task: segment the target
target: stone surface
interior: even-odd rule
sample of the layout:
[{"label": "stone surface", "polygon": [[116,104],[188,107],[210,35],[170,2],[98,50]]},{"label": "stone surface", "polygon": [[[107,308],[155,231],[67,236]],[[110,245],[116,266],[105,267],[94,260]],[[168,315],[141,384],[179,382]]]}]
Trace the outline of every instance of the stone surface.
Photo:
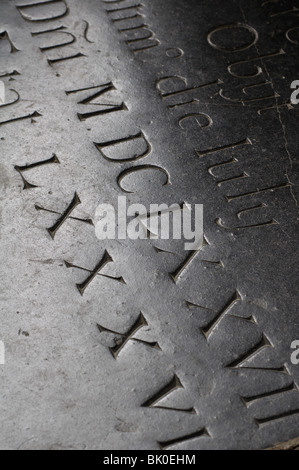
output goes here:
[{"label": "stone surface", "polygon": [[[6,364],[0,366],[1,382],[0,413],[4,424],[0,433],[1,449],[262,449],[298,437],[299,401],[299,366],[291,363],[291,342],[299,340],[297,239],[298,235],[298,106],[290,103],[292,81],[299,80],[298,53],[298,6],[292,1],[272,2],[250,1],[144,0],[139,8],[134,1],[69,0],[22,8],[26,0],[1,1],[0,31],[1,80],[5,83],[6,105],[0,109],[1,250],[0,337],[5,347]],[[99,241],[90,222],[99,203],[117,204],[117,197],[123,195],[129,203],[203,203],[205,244],[194,257],[166,241],[140,240]],[[141,329],[130,339],[115,359],[108,348],[118,344],[122,337],[103,328],[126,334],[139,318]],[[84,282],[104,256],[106,249],[113,260],[80,293],[76,285]],[[77,206],[57,230],[49,230],[72,203]],[[139,140],[103,148],[100,144],[139,135]],[[144,138],[150,146],[145,157],[133,160],[146,150]],[[90,103],[88,99],[98,91],[104,91]]]}]

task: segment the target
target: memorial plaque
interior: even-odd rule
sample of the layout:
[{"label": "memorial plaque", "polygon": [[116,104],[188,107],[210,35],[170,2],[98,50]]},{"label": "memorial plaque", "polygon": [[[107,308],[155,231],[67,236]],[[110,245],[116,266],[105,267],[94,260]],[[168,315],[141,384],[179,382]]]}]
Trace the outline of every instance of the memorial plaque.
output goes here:
[{"label": "memorial plaque", "polygon": [[[0,433],[1,449],[71,449],[172,450],[297,448],[299,431],[298,213],[299,5],[297,0],[267,1],[223,0],[111,0],[1,0],[0,39],[1,322],[0,329],[1,414],[4,425]],[[186,250],[182,240],[154,237],[147,223],[152,205],[176,205],[171,217],[184,216],[191,206],[203,205],[203,235],[197,247]],[[100,238],[99,205],[116,208],[114,237]],[[141,219],[148,232],[145,238],[128,238],[120,213],[127,210],[130,227]],[[170,211],[157,208],[156,220]]]}]

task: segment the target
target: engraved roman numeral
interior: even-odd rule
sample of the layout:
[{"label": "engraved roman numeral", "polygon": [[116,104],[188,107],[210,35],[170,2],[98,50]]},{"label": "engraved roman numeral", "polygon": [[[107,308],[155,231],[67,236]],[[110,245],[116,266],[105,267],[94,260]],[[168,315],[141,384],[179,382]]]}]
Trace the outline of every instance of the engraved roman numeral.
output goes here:
[{"label": "engraved roman numeral", "polygon": [[183,443],[192,440],[204,437],[211,437],[207,429],[205,428],[201,428],[200,430],[194,433],[187,435],[174,439],[167,441],[163,441],[158,442],[159,448],[160,446],[161,450],[165,450],[175,445]]},{"label": "engraved roman numeral", "polygon": [[242,367],[242,370],[247,369],[245,370],[254,371],[264,371],[273,373],[278,373],[286,375],[290,375],[288,371],[285,366],[284,364],[283,366],[275,368],[271,367],[270,368],[260,367]]},{"label": "engraved roman numeral", "polygon": [[258,344],[255,345],[248,351],[243,354],[238,358],[226,366],[226,368],[234,368],[234,369],[242,367],[243,364],[247,361],[255,356],[260,352],[266,348],[271,347],[273,347],[271,343],[264,333],[261,339],[261,340],[256,343]]},{"label": "engraved roman numeral", "polygon": [[178,389],[182,389],[184,388],[180,380],[176,374],[175,374],[172,380],[165,386],[144,403],[141,405],[142,407],[155,408],[184,412],[189,413],[196,414],[195,408],[182,409],[171,407],[163,406],[158,404],[161,400],[165,398],[173,392]]},{"label": "engraved roman numeral", "polygon": [[[53,226],[47,229],[48,232],[53,240],[54,240],[55,236],[57,232],[68,218],[70,217],[70,215],[73,211],[81,202],[79,197],[77,193],[75,192],[74,196],[71,202],[67,208],[61,216]],[[35,206],[37,210],[47,210],[37,205]],[[48,210],[48,212],[52,212],[50,211]]]},{"label": "engraved roman numeral", "polygon": [[52,157],[47,160],[38,162],[31,164],[23,166],[14,165],[15,170],[19,173],[22,179],[24,185],[23,187],[24,191],[26,189],[36,188],[39,186],[32,184],[25,179],[23,175],[23,172],[42,166],[53,163],[60,164],[60,162],[55,154]]},{"label": "engraved roman numeral", "polygon": [[[43,211],[59,215],[63,215],[62,214],[56,211],[47,209],[43,207],[36,204],[35,205],[35,209],[38,211]],[[92,219],[83,219],[75,217],[69,216],[68,218],[72,220],[78,221],[81,222],[86,223],[89,225],[94,225]]]},{"label": "engraved roman numeral", "polygon": [[175,284],[177,283],[182,275],[189,266],[193,261],[198,253],[206,246],[209,244],[207,242],[204,238],[202,247],[198,250],[194,250],[190,251],[185,259],[173,272],[169,273],[170,278],[172,279]]},{"label": "engraved roman numeral", "polygon": [[[201,328],[201,330],[207,340],[208,340],[210,336],[214,331],[223,318],[228,314],[237,302],[242,301],[242,299],[241,295],[238,290],[236,290],[232,297],[229,300],[221,311],[215,316],[213,320],[206,325],[206,326]],[[243,317],[238,317],[241,318]]]},{"label": "engraved roman numeral", "polygon": [[140,314],[136,321],[130,329],[125,333],[120,333],[106,328],[98,324],[98,327],[101,333],[106,332],[114,334],[121,336],[121,339],[119,343],[112,347],[108,347],[115,360],[129,341],[135,341],[156,349],[161,350],[160,345],[156,342],[149,342],[135,338],[134,339],[134,335],[142,328],[149,325],[141,312]]},{"label": "engraved roman numeral", "polygon": [[[94,143],[96,147],[104,158],[109,161],[122,163],[125,162],[130,162],[138,160],[147,156],[151,151],[151,146],[145,137],[142,131],[141,131],[136,134],[128,137],[117,139],[110,141],[99,143]],[[120,146],[122,149],[122,144],[134,142],[136,143],[142,140],[145,144],[145,150],[138,153],[134,153],[133,157],[123,158],[111,158],[106,155],[103,150],[111,147]]]},{"label": "engraved roman numeral", "polygon": [[104,103],[99,103],[93,102],[94,100],[108,92],[112,91],[116,89],[112,82],[109,82],[104,84],[96,86],[89,87],[76,90],[66,91],[66,95],[74,94],[86,91],[99,89],[101,89],[90,96],[78,102],[78,104],[87,105],[91,104],[105,109],[99,109],[99,110],[82,114],[83,113],[78,113],[78,117],[80,121],[84,121],[90,118],[118,111],[124,111],[128,109],[124,102],[118,104]]},{"label": "engraved roman numeral", "polygon": [[10,53],[15,53],[19,51],[20,50],[16,48],[11,39],[7,31],[4,31],[0,33],[0,40],[7,40],[10,45]]},{"label": "engraved roman numeral", "polygon": [[[247,361],[253,358],[258,354],[265,349],[273,346],[267,337],[263,332],[261,339],[252,347],[238,358],[225,367],[238,370],[240,368],[243,370],[252,370],[270,373],[281,373],[290,376],[290,374],[285,365],[275,368],[253,367],[244,365]],[[251,405],[259,402],[265,398],[273,397],[277,397],[294,392],[298,393],[298,388],[293,379],[289,384],[279,388],[255,395],[245,396],[239,396],[243,403],[247,408]],[[287,411],[285,412],[281,412],[267,417],[257,418],[254,419],[259,428],[267,424],[285,419],[285,418],[299,414],[299,410],[289,410],[289,407],[286,403]]]},{"label": "engraved roman numeral", "polygon": [[125,284],[126,284],[125,280],[121,277],[114,277],[104,274],[103,275],[100,271],[108,264],[114,261],[112,258],[106,250],[100,262],[96,266],[93,270],[90,270],[70,263],[65,261],[66,268],[74,268],[82,270],[90,273],[86,280],[80,284],[76,284],[76,286],[81,295],[83,296],[85,291],[88,286],[93,280],[97,275]]},{"label": "engraved roman numeral", "polygon": [[[240,396],[243,403],[247,408],[252,404],[256,403],[265,398],[283,396],[292,392],[298,393],[298,387],[292,379],[292,382],[286,386],[277,389],[251,396]],[[228,367],[238,368],[240,366],[247,360],[255,355],[265,348],[270,346],[272,347],[268,339],[263,334],[262,340],[258,343],[250,350],[240,358],[229,366]],[[289,411],[289,407],[286,403],[287,411],[278,413],[267,417],[255,418],[254,420],[259,427],[293,416],[299,414],[299,410],[297,409]],[[290,375],[285,366],[274,369],[247,367],[242,367],[242,369],[253,369],[263,371],[278,372]]]},{"label": "engraved roman numeral", "polygon": [[[188,205],[184,202],[180,204],[174,204],[169,207],[163,205],[156,205],[156,208],[146,214],[142,214],[138,215],[138,218],[142,224],[147,233],[147,238],[154,239],[159,238],[158,231],[159,233],[159,217],[161,218],[167,214],[171,214],[176,218],[176,222],[179,227],[182,221],[181,215],[182,216],[183,211],[188,210]],[[156,247],[153,248],[158,252],[166,251],[161,249],[157,251]],[[174,234],[174,239],[177,239],[176,234]],[[160,238],[165,239],[163,236]],[[165,252],[169,253],[168,251]]]},{"label": "engraved roman numeral", "polygon": [[289,417],[296,416],[299,414],[299,409],[293,409],[295,410],[288,411],[283,413],[277,414],[264,418],[255,418],[255,421],[259,428],[265,425],[270,424],[273,422],[279,421]]},{"label": "engraved roman numeral", "polygon": [[291,383],[291,384],[285,387],[261,394],[260,394],[253,396],[246,397],[242,396],[240,397],[245,406],[247,407],[253,403],[254,403],[264,398],[266,398],[279,395],[290,391],[297,391],[298,393],[298,388],[294,382]]},{"label": "engraved roman numeral", "polygon": [[[203,237],[202,245],[199,249],[195,250],[189,251],[185,259],[173,272],[169,273],[169,275],[173,282],[176,284],[184,273],[194,260],[198,253],[202,251],[205,246],[209,246],[209,244],[205,237]],[[223,268],[224,266],[222,261],[201,260],[201,262],[212,264],[216,266]],[[165,250],[157,247],[153,247],[157,253],[168,253],[173,255],[177,254],[170,251]]]}]

